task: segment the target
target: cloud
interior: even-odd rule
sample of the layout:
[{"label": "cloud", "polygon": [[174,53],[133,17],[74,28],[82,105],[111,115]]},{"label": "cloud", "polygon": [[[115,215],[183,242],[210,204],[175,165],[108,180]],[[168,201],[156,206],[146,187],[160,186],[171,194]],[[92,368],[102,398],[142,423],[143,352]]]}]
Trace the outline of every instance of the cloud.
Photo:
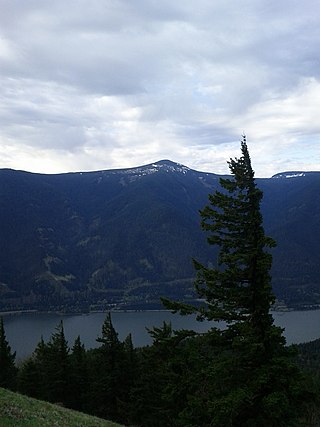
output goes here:
[{"label": "cloud", "polygon": [[320,4],[314,0],[303,3],[296,0],[272,1],[241,0],[235,4],[226,0],[170,1],[155,2],[148,0],[106,0],[55,2],[3,0],[0,20],[0,167],[10,167],[45,172],[57,172],[133,166],[165,158],[169,158],[195,168],[220,173],[227,172],[226,159],[239,153],[239,140],[244,130],[248,135],[249,146],[258,176],[266,176],[279,171],[276,167],[289,169],[300,165],[300,169],[317,169],[314,159],[319,153],[319,130],[316,117],[320,101],[319,40],[318,19]]}]

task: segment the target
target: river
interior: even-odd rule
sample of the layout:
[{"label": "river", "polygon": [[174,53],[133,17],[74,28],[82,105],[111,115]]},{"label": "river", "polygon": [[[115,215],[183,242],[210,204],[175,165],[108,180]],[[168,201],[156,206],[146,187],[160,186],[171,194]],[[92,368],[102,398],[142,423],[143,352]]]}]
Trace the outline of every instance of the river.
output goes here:
[{"label": "river", "polygon": [[[87,349],[97,346],[96,338],[101,335],[101,330],[106,313],[92,313],[85,315],[63,315],[48,313],[17,313],[3,316],[4,320],[6,336],[13,351],[16,351],[18,361],[28,356],[32,353],[42,336],[47,341],[62,318],[64,325],[65,335],[71,348],[75,339],[79,334]],[[161,325],[164,321],[171,322],[174,329],[193,329],[200,332],[205,331],[210,327],[211,323],[205,322],[197,322],[194,317],[177,315],[164,311],[144,311],[139,312],[112,312],[112,318],[113,324],[121,341],[131,332],[135,347],[151,344],[151,339],[146,329]],[[307,342],[320,337],[320,310],[311,310],[308,311],[273,312],[275,324],[285,329],[284,333],[288,344]]]}]

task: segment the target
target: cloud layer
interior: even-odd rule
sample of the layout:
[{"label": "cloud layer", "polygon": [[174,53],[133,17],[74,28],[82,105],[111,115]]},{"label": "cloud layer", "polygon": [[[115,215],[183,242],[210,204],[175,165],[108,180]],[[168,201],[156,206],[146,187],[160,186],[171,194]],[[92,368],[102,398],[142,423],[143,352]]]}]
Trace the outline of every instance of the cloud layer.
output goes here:
[{"label": "cloud layer", "polygon": [[109,0],[77,0],[46,2],[35,0],[24,2],[16,0],[0,0],[0,166],[49,173],[134,166],[166,158],[183,163],[196,169],[222,173],[227,172],[226,160],[239,154],[239,140],[245,131],[257,176],[268,176],[284,170],[319,170],[320,130],[318,115],[320,104],[319,23],[320,3],[316,1],[282,0],[197,1]]}]

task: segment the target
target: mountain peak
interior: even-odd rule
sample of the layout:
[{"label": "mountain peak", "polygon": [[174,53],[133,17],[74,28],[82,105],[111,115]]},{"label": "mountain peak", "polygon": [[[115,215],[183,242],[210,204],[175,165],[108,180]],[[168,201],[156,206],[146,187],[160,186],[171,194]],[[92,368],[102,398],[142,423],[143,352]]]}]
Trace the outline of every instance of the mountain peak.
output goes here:
[{"label": "mountain peak", "polygon": [[161,172],[159,171],[166,172],[176,172],[185,174],[188,171],[190,171],[190,168],[179,163],[174,162],[170,160],[164,159],[166,160],[161,160],[151,164],[144,166],[144,168],[148,169],[153,172]]},{"label": "mountain peak", "polygon": [[162,166],[162,165],[173,166],[181,165],[168,159],[162,159],[164,160],[160,160],[152,164]]},{"label": "mountain peak", "polygon": [[176,172],[184,174],[191,169],[179,163],[174,162],[170,160],[161,160],[156,162],[141,166],[126,169],[122,169],[110,171],[108,171],[114,174],[119,173],[132,176],[139,176],[148,175],[160,172]]}]

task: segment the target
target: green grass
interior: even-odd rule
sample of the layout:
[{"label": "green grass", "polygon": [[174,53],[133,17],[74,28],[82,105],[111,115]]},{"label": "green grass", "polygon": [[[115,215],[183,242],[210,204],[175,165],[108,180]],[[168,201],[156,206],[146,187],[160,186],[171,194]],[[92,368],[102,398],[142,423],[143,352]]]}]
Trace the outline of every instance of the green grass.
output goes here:
[{"label": "green grass", "polygon": [[3,427],[119,427],[121,425],[104,420],[52,404],[34,399],[0,388],[0,426]]}]

